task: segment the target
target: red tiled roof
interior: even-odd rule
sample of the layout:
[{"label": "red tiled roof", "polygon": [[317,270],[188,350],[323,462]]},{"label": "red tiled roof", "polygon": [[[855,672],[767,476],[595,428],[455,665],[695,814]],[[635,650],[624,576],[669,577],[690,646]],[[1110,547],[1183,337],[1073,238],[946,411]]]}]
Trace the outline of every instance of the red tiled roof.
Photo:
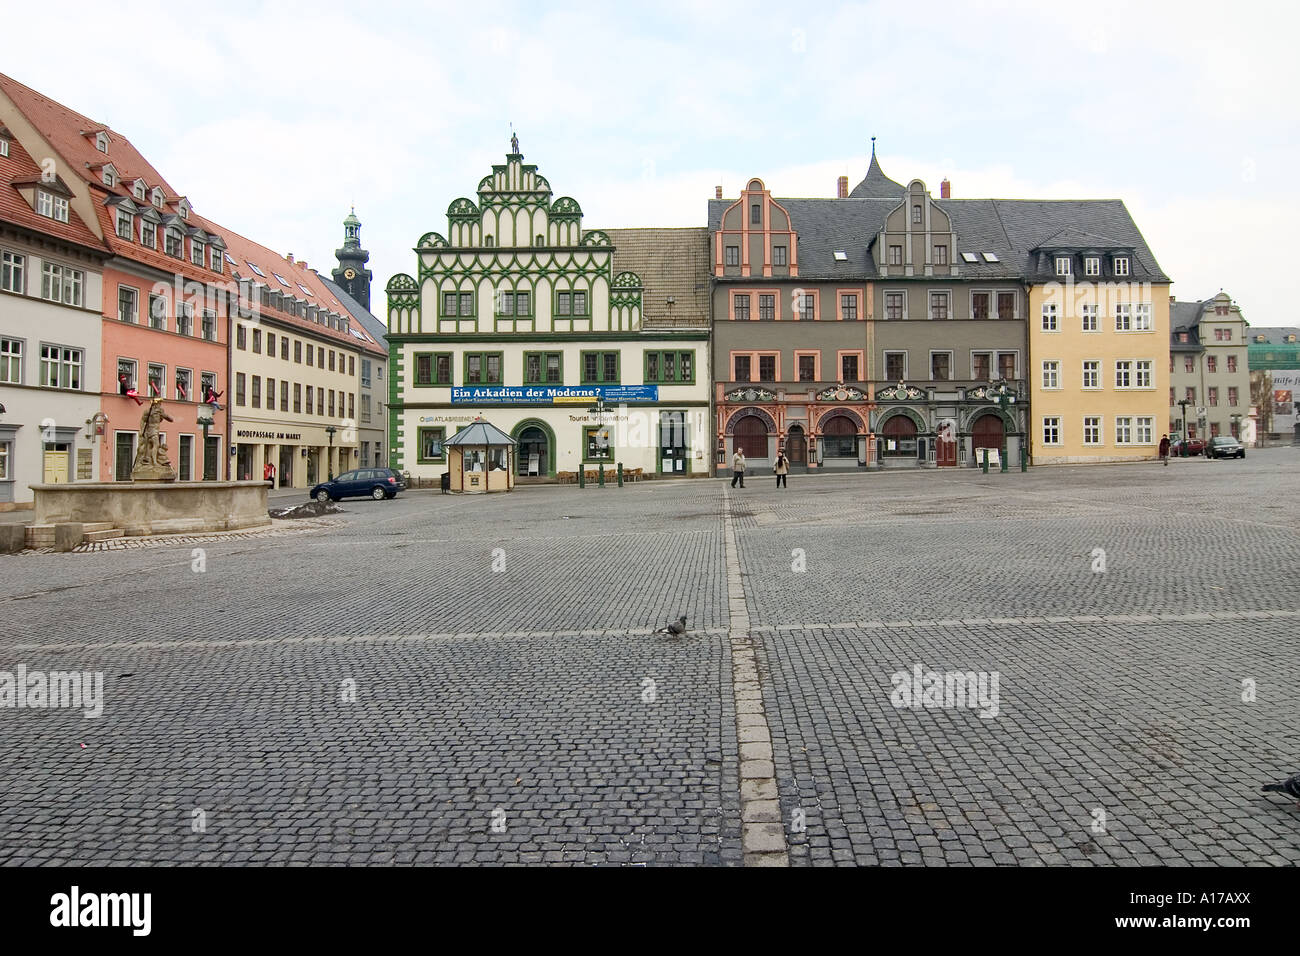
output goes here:
[{"label": "red tiled roof", "polygon": [[0,156],[0,220],[24,227],[106,253],[106,246],[88,227],[74,209],[69,209],[69,222],[65,223],[37,214],[13,184],[21,182],[40,182],[40,169],[32,157],[16,139],[10,139],[8,157]]},{"label": "red tiled roof", "polygon": [[[277,318],[330,338],[386,355],[385,351],[367,334],[359,321],[299,263],[290,264],[284,257],[197,214],[192,207],[184,226],[201,229],[205,234],[220,236],[236,266],[225,263],[221,274],[190,263],[188,246],[180,259],[165,254],[161,227],[157,251],[116,236],[115,210],[104,202],[112,196],[126,197],[134,203],[152,207],[150,199],[136,201],[130,187],[136,179],[143,179],[150,197],[155,186],[163,189],[164,199],[163,215],[176,214],[182,195],[169,184],[124,135],[53,100],[1,73],[0,88],[48,142],[87,184],[106,240],[95,240],[96,246],[107,246],[116,254],[169,273],[178,273],[188,279],[218,284],[232,280],[232,272],[259,281],[349,318],[351,328],[364,335],[365,339],[272,309]],[[110,161],[119,175],[115,187],[106,186],[97,171]],[[96,149],[93,132],[106,131],[111,141],[107,155]],[[251,272],[245,262],[254,261],[266,275],[265,281]],[[271,276],[274,271],[291,281],[286,289]],[[43,226],[62,225],[41,217],[36,217]],[[312,292],[309,296],[296,286],[300,283]],[[27,206],[15,192],[14,199]]]}]

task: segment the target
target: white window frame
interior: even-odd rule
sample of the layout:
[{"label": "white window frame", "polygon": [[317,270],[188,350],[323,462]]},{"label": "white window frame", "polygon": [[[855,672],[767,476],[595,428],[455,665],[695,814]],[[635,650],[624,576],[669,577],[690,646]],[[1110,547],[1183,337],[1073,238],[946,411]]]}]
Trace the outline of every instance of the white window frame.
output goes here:
[{"label": "white window frame", "polygon": [[[969,351],[970,359],[970,372],[972,381],[996,381],[995,374],[997,370],[997,354],[996,350],[986,349],[973,349]],[[977,355],[988,355],[989,359],[988,365],[989,371],[987,378],[982,379],[977,376],[975,359]]]},{"label": "white window frame", "polygon": [[1133,360],[1133,389],[1154,389],[1153,360]]},{"label": "white window frame", "polygon": [[[883,301],[884,305],[882,319],[884,321],[907,321],[909,312],[908,294],[906,289],[896,289],[887,289],[883,291]],[[892,294],[901,296],[901,313],[899,319],[889,319],[889,298]]]},{"label": "white window frame", "polygon": [[[1115,388],[1127,390],[1132,388],[1133,376],[1133,360],[1127,360],[1119,359],[1115,361]],[[1124,379],[1121,382],[1121,373]]]},{"label": "white window frame", "polygon": [[1128,256],[1118,256],[1113,258],[1113,267],[1114,275],[1118,277],[1125,277],[1130,275],[1130,260]]},{"label": "white window frame", "polygon": [[[954,362],[955,354],[952,350],[939,350],[930,350],[928,362],[928,381],[954,381],[955,366]],[[933,377],[934,365],[933,360],[936,355],[948,355],[948,378],[940,380]]]},{"label": "white window frame", "polygon": [[1082,388],[1086,390],[1101,390],[1100,377],[1101,361],[1096,359],[1089,359],[1087,360],[1082,360],[1081,369],[1081,374]]},{"label": "white window frame", "polygon": [[9,140],[6,138],[0,137],[0,157],[9,157]]},{"label": "white window frame", "polygon": [[219,273],[223,273],[224,269],[224,257],[221,250],[214,246],[209,245],[210,257],[210,269],[215,272]]},{"label": "white window frame", "polygon": [[[117,311],[117,317],[119,321],[127,322],[131,324],[138,324],[140,313],[140,293],[138,289],[120,284],[119,283],[117,302],[118,306]],[[132,308],[129,318],[123,318],[121,306],[122,300],[122,293],[125,291],[132,293]]]},{"label": "white window frame", "polygon": [[1081,321],[1082,331],[1086,333],[1094,333],[1099,332],[1099,305],[1094,303],[1090,304],[1085,303],[1081,305]]},{"label": "white window frame", "polygon": [[1126,446],[1134,444],[1133,439],[1133,416],[1117,416],[1115,419],[1115,444],[1118,446]]},{"label": "white window frame", "polygon": [[[48,301],[79,307],[83,305],[85,275],[83,271],[45,260],[42,272],[42,298]],[[57,295],[46,294],[55,291]]]},{"label": "white window frame", "polygon": [[1120,332],[1128,332],[1133,331],[1133,312],[1131,304],[1123,303],[1117,303],[1115,307],[1115,331]]},{"label": "white window frame", "polygon": [[[1062,419],[1058,416],[1045,416],[1041,418],[1042,437],[1044,446],[1059,446],[1063,443],[1062,426]],[[1053,433],[1049,432],[1049,428]]]},{"label": "white window frame", "polygon": [[1099,276],[1101,271],[1100,266],[1100,257],[1090,257],[1084,258],[1085,276],[1094,277]]},{"label": "white window frame", "polygon": [[[193,369],[179,366],[175,370],[175,374],[171,381],[176,400],[181,401],[196,402],[194,377],[194,373]],[[187,373],[189,382],[188,395],[185,399],[180,397],[180,389],[176,385],[176,379],[180,377],[182,373]]]},{"label": "white window frame", "polygon": [[[947,290],[938,289],[934,290],[927,290],[927,310],[929,319],[933,321],[949,321],[953,319],[952,300],[951,292]],[[943,320],[939,320],[935,318],[934,296],[943,296],[947,318]]]},{"label": "white window frame", "polygon": [[1138,303],[1134,305],[1132,322],[1133,326],[1133,331],[1144,332],[1148,332],[1153,330],[1151,307],[1151,303]]},{"label": "white window frame", "polygon": [[160,187],[154,187],[151,194],[151,203],[157,208],[161,209],[164,204],[164,194]]},{"label": "white window frame", "polygon": [[134,237],[134,215],[125,208],[120,207],[116,210],[115,223],[116,233],[117,237],[129,241]]},{"label": "white window frame", "polygon": [[[157,248],[157,234],[158,224],[143,217],[141,218],[140,243],[145,247],[156,250]],[[149,232],[146,237],[146,230]]]},{"label": "white window frame", "polygon": [[145,185],[142,180],[138,180],[133,184],[132,193],[135,199],[143,202],[147,201],[147,190]]},{"label": "white window frame", "polygon": [[205,244],[197,239],[191,239],[191,264],[201,267],[205,264],[206,260]]},{"label": "white window frame", "polygon": [[1055,256],[1055,275],[1060,276],[1068,276],[1072,274],[1072,257],[1068,256]]},{"label": "white window frame", "polygon": [[1059,332],[1059,311],[1056,303],[1043,303],[1041,313],[1041,330],[1045,332],[1050,332],[1054,333]]},{"label": "white window frame", "polygon": [[[0,250],[0,290],[21,294],[26,294],[27,266],[27,255]],[[7,273],[8,283],[3,279]]]},{"label": "white window frame", "polygon": [[1060,360],[1042,360],[1041,365],[1041,389],[1046,390],[1059,390],[1061,387]]},{"label": "white window frame", "polygon": [[[26,340],[11,336],[0,336],[0,368],[6,371],[0,371],[0,384],[15,385],[23,384],[25,372],[25,350]],[[7,368],[16,369],[16,378],[8,377]]]},{"label": "white window frame", "polygon": [[889,365],[889,355],[903,355],[903,373],[902,378],[905,382],[909,377],[909,354],[908,350],[889,349],[883,351],[883,369],[887,370]]},{"label": "white window frame", "polygon": [[[40,387],[84,391],[84,350],[80,348],[60,345],[53,343],[41,342],[40,347]],[[51,363],[56,371],[56,378],[60,384],[53,385],[48,384],[46,375]],[[65,369],[70,370],[77,369],[77,386],[61,384],[66,379],[70,381],[73,376],[64,374]],[[47,349],[53,349],[56,356],[51,360],[46,354]]]},{"label": "white window frame", "polygon": [[[1082,421],[1082,445],[1087,446],[1103,446],[1104,426],[1104,416],[1083,416]],[[1094,435],[1093,440],[1089,439],[1090,429]]]},{"label": "white window frame", "polygon": [[[167,398],[167,366],[162,363],[149,362],[146,367],[146,383],[145,393],[148,398],[156,398]],[[149,384],[151,378],[151,374],[154,369],[158,369],[160,373],[158,378],[159,388],[159,394],[155,396]]]},{"label": "white window frame", "polygon": [[1134,439],[1133,444],[1142,445],[1150,445],[1154,444],[1154,417],[1150,416],[1137,416],[1134,421]]}]

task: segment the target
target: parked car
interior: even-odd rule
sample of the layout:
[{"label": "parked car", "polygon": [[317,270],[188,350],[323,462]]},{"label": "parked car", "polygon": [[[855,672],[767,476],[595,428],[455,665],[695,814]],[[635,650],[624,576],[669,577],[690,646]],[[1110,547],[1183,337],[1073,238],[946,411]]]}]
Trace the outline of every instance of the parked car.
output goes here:
[{"label": "parked car", "polygon": [[1217,436],[1210,439],[1206,452],[1207,457],[1214,458],[1223,458],[1232,457],[1245,459],[1245,448],[1236,438],[1228,436]]},{"label": "parked car", "polygon": [[311,496],[319,501],[339,500],[343,498],[368,496],[376,500],[392,498],[400,491],[398,475],[389,468],[364,468],[343,473],[331,480],[317,484],[311,490]]},{"label": "parked car", "polygon": [[1205,453],[1206,443],[1204,439],[1194,438],[1186,439],[1178,438],[1171,441],[1170,453],[1171,457],[1199,456]]}]

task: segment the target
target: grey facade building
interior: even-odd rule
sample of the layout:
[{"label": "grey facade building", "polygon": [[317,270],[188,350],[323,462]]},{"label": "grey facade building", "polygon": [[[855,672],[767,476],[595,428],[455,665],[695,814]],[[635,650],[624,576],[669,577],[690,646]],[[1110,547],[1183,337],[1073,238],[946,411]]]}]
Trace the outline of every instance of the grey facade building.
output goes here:
[{"label": "grey facade building", "polygon": [[[387,361],[379,356],[364,354],[360,357],[358,396],[357,423],[359,446],[359,465],[363,467],[388,467],[388,450],[385,446],[387,431],[388,383]],[[317,272],[321,281],[339,300],[353,317],[361,323],[369,335],[386,351],[386,325],[340,285]]]},{"label": "grey facade building", "polygon": [[1226,292],[1220,292],[1211,298],[1199,301],[1171,301],[1170,382],[1170,435],[1206,438],[1222,434],[1242,438],[1244,426],[1249,423],[1251,398],[1247,332],[1248,325],[1239,307]]}]

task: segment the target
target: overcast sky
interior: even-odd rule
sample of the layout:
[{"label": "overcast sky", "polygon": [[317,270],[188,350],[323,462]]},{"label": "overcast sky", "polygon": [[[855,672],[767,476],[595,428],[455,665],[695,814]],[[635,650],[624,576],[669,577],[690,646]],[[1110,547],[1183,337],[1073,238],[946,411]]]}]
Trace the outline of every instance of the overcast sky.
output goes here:
[{"label": "overcast sky", "polygon": [[426,4],[249,2],[80,4],[45,0],[41,22],[60,25],[57,57],[46,43],[6,44],[0,70],[125,134],[205,216],[328,273],[350,203],[355,203],[375,277],[372,307],[383,316],[382,287],[394,272],[415,272],[414,244],[425,231],[446,229],[445,209],[505,157],[513,121],[527,162],[536,163],[557,194],[578,199],[588,228],[703,224],[715,184],[734,197],[748,176],[761,176],[777,196],[833,196],[837,175],[864,175],[873,134],[885,173],[901,182],[920,177],[935,192],[946,175],[956,197],[1123,198],[1182,299],[1228,290],[1255,326],[1298,324],[1289,286],[1299,164],[1295,6],[1283,3],[1016,3],[489,3]]}]

